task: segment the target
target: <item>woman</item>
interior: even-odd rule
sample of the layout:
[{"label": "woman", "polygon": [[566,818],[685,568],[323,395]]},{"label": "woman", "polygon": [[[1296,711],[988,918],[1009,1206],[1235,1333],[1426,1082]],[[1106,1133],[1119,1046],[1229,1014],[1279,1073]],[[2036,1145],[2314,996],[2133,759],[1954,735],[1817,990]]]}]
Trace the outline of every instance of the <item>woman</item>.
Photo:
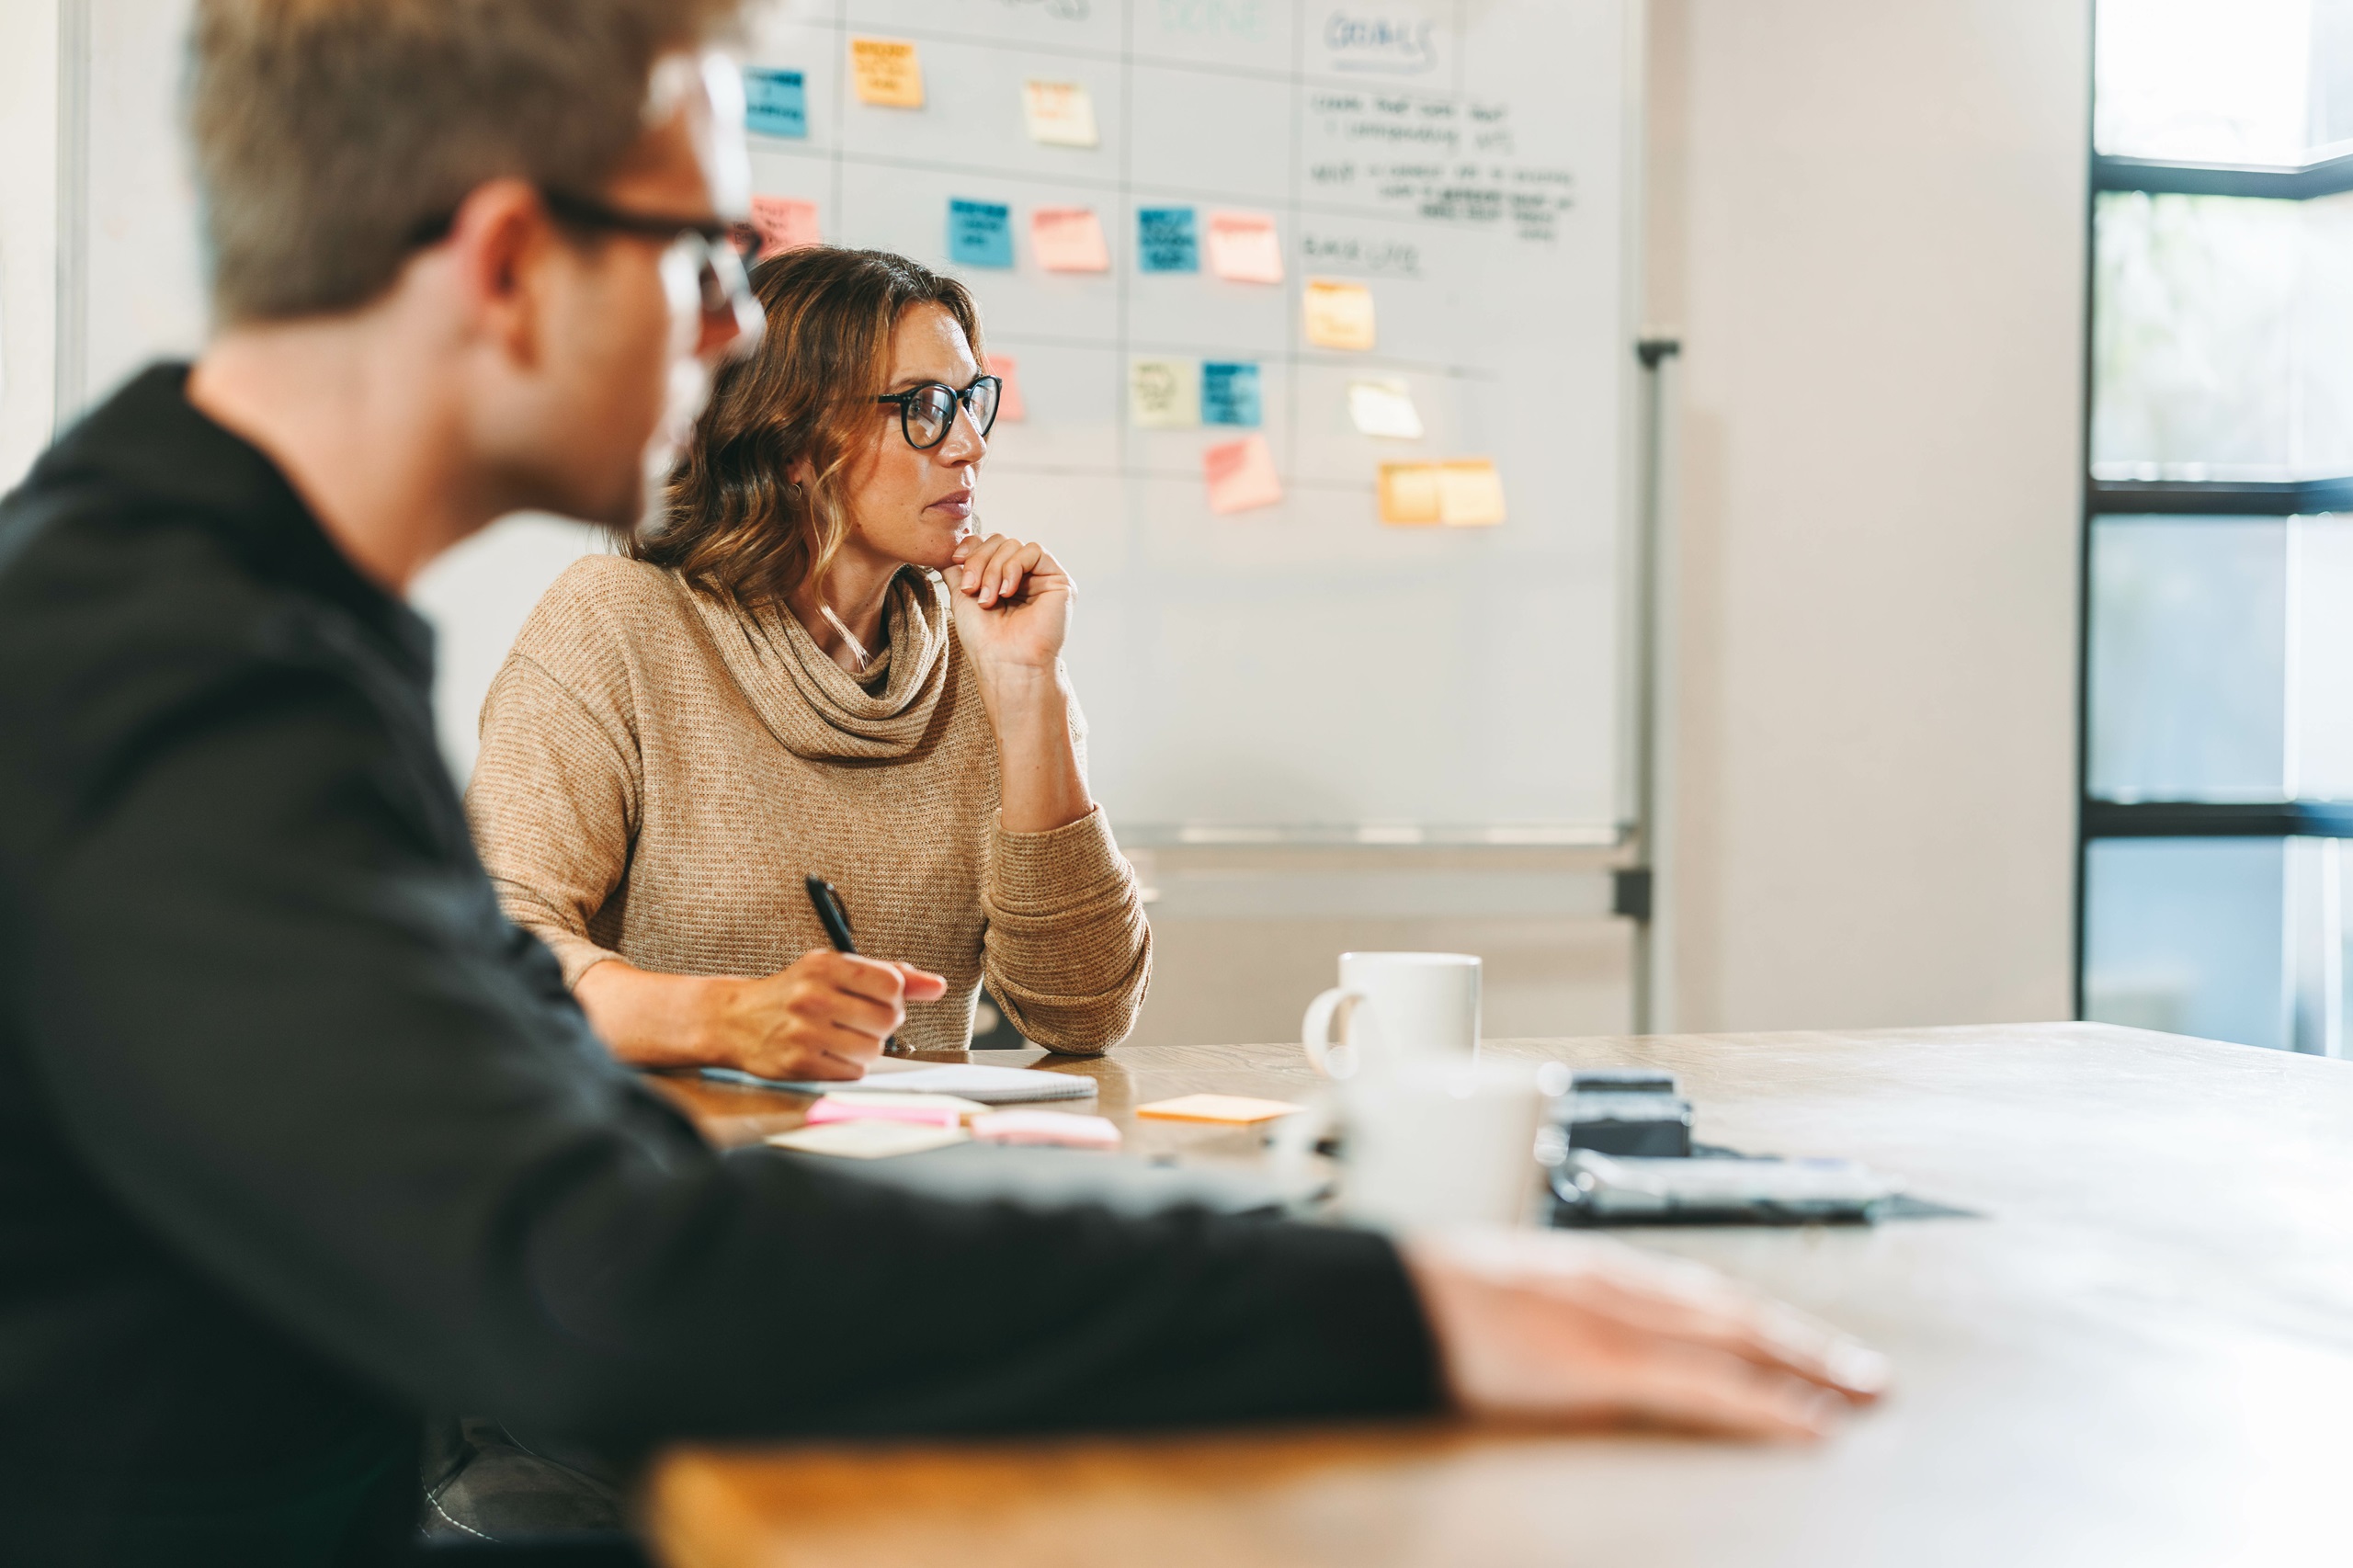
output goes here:
[{"label": "woman", "polygon": [[[772,258],[753,274],[769,324],[756,353],[724,369],[669,487],[665,525],[619,556],[584,558],[552,585],[518,637],[482,710],[482,750],[467,796],[483,857],[510,916],[547,942],[593,1024],[621,1059],[645,1065],[725,1065],[785,1078],[855,1078],[893,1032],[904,1050],[964,1047],[983,977],[1022,1035],[1056,1051],[1099,1052],[1125,1036],[1147,987],[1151,943],[1133,876],[1086,787],[1078,710],[1060,663],[1073,585],[1043,549],[974,526],[976,483],[998,388],[982,370],[978,312],[961,285],[890,254],[815,248]],[[837,886],[865,959],[834,955],[803,890],[810,872]]]}]

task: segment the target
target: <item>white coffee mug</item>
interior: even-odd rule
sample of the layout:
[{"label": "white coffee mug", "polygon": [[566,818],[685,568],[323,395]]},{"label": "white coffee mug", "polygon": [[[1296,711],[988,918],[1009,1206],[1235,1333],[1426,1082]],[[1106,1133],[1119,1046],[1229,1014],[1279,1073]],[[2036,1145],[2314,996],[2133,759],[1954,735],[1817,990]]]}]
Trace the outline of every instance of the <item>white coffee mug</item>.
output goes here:
[{"label": "white coffee mug", "polygon": [[1311,1062],[1327,1077],[1347,1077],[1368,1063],[1388,1071],[1412,1062],[1475,1060],[1480,1034],[1481,960],[1472,955],[1424,952],[1348,952],[1339,956],[1339,985],[1316,996],[1302,1019],[1302,1040]]},{"label": "white coffee mug", "polygon": [[1473,1224],[1526,1223],[1541,1175],[1535,1150],[1545,1099],[1531,1064],[1499,1062],[1412,1062],[1392,1073],[1358,1073],[1339,1084],[1336,1098],[1342,1153],[1341,1209],[1359,1222],[1397,1230]]}]

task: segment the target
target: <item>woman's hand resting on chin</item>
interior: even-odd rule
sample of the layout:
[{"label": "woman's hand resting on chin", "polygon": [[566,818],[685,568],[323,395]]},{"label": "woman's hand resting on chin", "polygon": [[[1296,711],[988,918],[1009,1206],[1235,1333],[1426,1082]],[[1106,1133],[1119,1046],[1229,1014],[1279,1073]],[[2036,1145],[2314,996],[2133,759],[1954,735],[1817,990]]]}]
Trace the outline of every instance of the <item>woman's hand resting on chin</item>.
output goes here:
[{"label": "woman's hand resting on chin", "polygon": [[1017,671],[1052,672],[1067,634],[1074,585],[1056,560],[1040,545],[1000,534],[968,537],[955,547],[954,563],[945,570],[959,639],[983,677]]}]

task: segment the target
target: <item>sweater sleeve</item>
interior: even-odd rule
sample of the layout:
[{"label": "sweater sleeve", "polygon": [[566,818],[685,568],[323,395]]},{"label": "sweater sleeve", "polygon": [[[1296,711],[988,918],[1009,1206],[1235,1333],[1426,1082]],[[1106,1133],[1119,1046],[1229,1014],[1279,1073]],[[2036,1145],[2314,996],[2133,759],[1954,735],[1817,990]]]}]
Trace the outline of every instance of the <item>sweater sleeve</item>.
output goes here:
[{"label": "sweater sleeve", "polygon": [[1100,807],[1079,821],[1045,833],[1014,834],[994,826],[984,884],[984,971],[990,988],[1023,1037],[1051,1050],[1074,1054],[1099,1053],[1124,1038],[1132,1027],[1148,988],[1153,942],[1133,869],[1120,854]]},{"label": "sweater sleeve", "polygon": [[558,958],[566,985],[575,985],[588,968],[617,954],[593,938],[588,927],[625,879],[640,813],[640,756],[622,715],[583,698],[518,647],[495,676],[482,710],[479,754],[465,799],[479,853],[507,917],[540,938]]}]

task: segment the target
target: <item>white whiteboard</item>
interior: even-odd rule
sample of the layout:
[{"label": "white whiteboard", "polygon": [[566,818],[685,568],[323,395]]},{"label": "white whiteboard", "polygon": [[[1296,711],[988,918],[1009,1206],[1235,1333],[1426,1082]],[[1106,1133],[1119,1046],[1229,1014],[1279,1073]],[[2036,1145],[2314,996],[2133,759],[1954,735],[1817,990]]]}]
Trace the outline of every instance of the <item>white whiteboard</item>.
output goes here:
[{"label": "white whiteboard", "polygon": [[[964,276],[981,301],[992,348],[1018,359],[1028,418],[999,426],[982,481],[983,521],[1047,541],[1082,585],[1070,665],[1090,722],[1091,779],[1126,841],[1595,842],[1613,840],[1627,813],[1624,620],[1631,460],[1632,74],[1640,0],[785,0],[755,12],[745,61],[804,74],[807,139],[754,138],[755,189],[814,201],[827,242],[893,249]],[[85,332],[79,383],[94,397],[153,353],[193,349],[203,331],[192,217],[175,109],[187,0],[82,0],[91,26],[82,295],[61,338]],[[1131,429],[1125,414],[1128,359],[1146,353],[1256,362],[1284,503],[1223,518],[1208,511],[1200,452],[1243,431]],[[416,596],[444,630],[443,732],[461,773],[471,757],[473,710],[512,630],[582,539],[503,524],[515,540],[447,562]],[[1134,209],[1142,204],[1272,213],[1286,254],[1280,287],[1136,271]],[[1495,528],[1392,528],[1377,520],[1377,462],[1492,457],[1506,483],[1510,517]],[[1378,305],[1379,349],[1353,354],[1308,347],[1298,317],[1307,277],[1366,281]],[[922,110],[866,107],[847,91],[847,39],[879,35],[918,43],[927,98]],[[1027,217],[1038,206],[1094,207],[1111,244],[1108,274],[1045,274],[1029,253]],[[1021,84],[1032,75],[1086,84],[1101,131],[1096,149],[1037,145],[1024,131]],[[1016,215],[1014,270],[949,268],[945,249],[949,198],[1007,202]],[[1407,380],[1427,429],[1422,442],[1373,441],[1349,425],[1345,389],[1359,375]]]}]

